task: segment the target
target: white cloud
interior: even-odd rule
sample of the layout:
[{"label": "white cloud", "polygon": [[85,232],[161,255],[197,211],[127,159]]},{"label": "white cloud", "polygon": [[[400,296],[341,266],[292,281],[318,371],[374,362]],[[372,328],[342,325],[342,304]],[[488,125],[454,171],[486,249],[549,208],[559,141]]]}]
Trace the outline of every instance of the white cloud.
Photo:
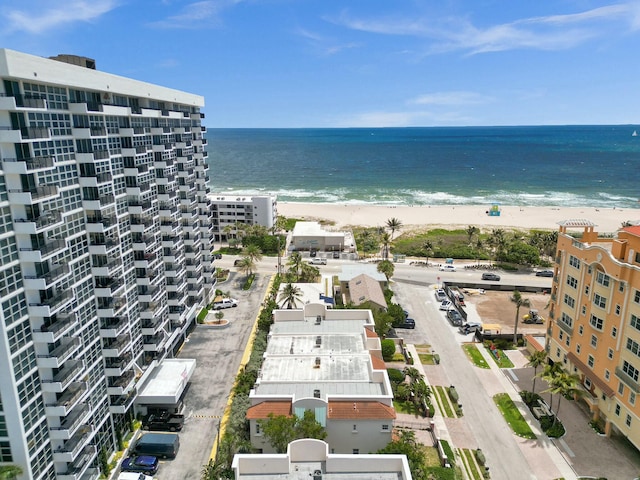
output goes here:
[{"label": "white cloud", "polygon": [[604,38],[611,33],[611,26],[620,32],[640,29],[640,2],[632,1],[592,9],[576,13],[534,17],[519,19],[506,23],[480,27],[461,17],[415,18],[390,17],[375,19],[355,18],[344,12],[336,18],[327,20],[350,29],[378,34],[426,38],[430,39],[434,42],[427,49],[427,53],[441,53],[453,51],[463,51],[469,54],[519,49],[558,50],[568,49],[595,38]]},{"label": "white cloud", "polygon": [[454,105],[458,106],[463,105],[477,105],[489,103],[493,101],[493,98],[473,92],[463,91],[451,91],[449,92],[438,92],[421,95],[409,101],[408,104],[423,105],[441,105],[450,106]]},{"label": "white cloud", "polygon": [[56,0],[47,2],[45,9],[40,2],[23,2],[20,8],[3,8],[0,14],[7,29],[5,33],[9,32],[23,31],[34,34],[38,34],[73,23],[80,21],[87,22],[93,21],[117,7],[117,2],[113,0],[73,0],[67,1]]},{"label": "white cloud", "polygon": [[362,44],[357,42],[337,43],[319,34],[303,28],[297,28],[293,33],[303,38],[322,56],[330,56],[338,53],[344,50],[362,47]]},{"label": "white cloud", "polygon": [[205,0],[191,3],[186,6],[180,11],[174,15],[168,17],[164,20],[151,23],[152,26],[163,28],[190,29],[220,24],[220,13],[225,10],[234,6],[243,0]]}]

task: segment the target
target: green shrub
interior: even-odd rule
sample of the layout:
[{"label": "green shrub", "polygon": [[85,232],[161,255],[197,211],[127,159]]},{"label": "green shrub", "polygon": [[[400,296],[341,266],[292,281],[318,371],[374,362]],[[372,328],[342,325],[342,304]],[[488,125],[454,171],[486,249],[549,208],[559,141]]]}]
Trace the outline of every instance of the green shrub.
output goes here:
[{"label": "green shrub", "polygon": [[557,421],[555,425],[552,425],[549,429],[545,430],[546,435],[551,438],[558,438],[564,435],[565,433],[565,429],[562,423],[563,422]]},{"label": "green shrub", "polygon": [[388,368],[390,369],[387,369],[389,380],[393,383],[402,383],[404,380],[406,376],[404,372],[398,369],[392,368]]},{"label": "green shrub", "polygon": [[520,395],[524,402],[528,407],[531,407],[536,405],[537,400],[541,399],[541,396],[539,394],[524,390],[525,391],[521,391]]},{"label": "green shrub", "polygon": [[459,399],[459,396],[454,386],[452,386],[448,388],[448,393],[449,397],[453,403],[457,403]]},{"label": "green shrub", "polygon": [[381,347],[383,359],[385,361],[391,361],[393,358],[394,353],[395,355],[396,347],[395,342],[391,339],[385,339],[381,341]]}]

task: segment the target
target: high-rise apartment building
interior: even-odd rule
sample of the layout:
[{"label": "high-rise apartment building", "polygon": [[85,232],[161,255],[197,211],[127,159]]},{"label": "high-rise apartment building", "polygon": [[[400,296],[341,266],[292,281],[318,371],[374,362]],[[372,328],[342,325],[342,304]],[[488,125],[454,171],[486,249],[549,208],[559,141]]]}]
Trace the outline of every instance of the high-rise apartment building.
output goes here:
[{"label": "high-rise apartment building", "polygon": [[66,55],[53,60],[2,49],[0,58],[0,464],[16,464],[24,470],[23,478],[71,480],[98,478],[100,452],[111,453],[127,429],[139,385],[159,363],[179,347],[201,304],[206,303],[213,289],[210,210],[204,131],[201,124],[203,97],[96,71],[91,59],[74,62]]},{"label": "high-rise apartment building", "polygon": [[624,227],[614,236],[599,236],[591,222],[583,220],[573,220],[560,223],[555,270],[551,295],[550,314],[547,336],[547,351],[550,359],[561,364],[565,370],[578,375],[585,392],[578,401],[584,402],[589,409],[593,419],[601,423],[607,435],[615,434],[627,437],[636,447],[640,448],[640,374],[640,226]]}]

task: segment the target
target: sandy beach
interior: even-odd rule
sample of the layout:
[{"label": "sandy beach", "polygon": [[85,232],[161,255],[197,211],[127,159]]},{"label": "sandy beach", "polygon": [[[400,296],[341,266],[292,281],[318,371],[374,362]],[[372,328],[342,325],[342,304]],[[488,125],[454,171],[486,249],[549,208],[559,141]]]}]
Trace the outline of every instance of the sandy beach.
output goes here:
[{"label": "sandy beach", "polygon": [[572,219],[582,219],[590,221],[596,225],[596,231],[603,233],[612,233],[621,228],[623,222],[640,223],[640,209],[549,207],[535,207],[501,206],[501,216],[491,216],[487,214],[488,207],[484,205],[393,206],[328,204],[310,203],[278,202],[277,208],[279,215],[317,221],[324,220],[333,223],[335,227],[340,228],[352,225],[371,226],[384,226],[387,220],[393,217],[399,219],[403,225],[402,231],[418,229],[427,227],[462,228],[473,225],[483,229],[503,228],[508,229],[541,229],[556,230],[559,222]]}]

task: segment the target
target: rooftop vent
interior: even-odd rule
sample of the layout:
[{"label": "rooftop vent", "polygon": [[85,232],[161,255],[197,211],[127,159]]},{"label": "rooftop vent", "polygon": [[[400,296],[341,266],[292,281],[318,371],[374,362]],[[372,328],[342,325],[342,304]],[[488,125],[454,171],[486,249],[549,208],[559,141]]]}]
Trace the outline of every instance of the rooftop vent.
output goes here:
[{"label": "rooftop vent", "polygon": [[313,480],[322,480],[322,471],[320,470],[314,470],[313,475]]}]

